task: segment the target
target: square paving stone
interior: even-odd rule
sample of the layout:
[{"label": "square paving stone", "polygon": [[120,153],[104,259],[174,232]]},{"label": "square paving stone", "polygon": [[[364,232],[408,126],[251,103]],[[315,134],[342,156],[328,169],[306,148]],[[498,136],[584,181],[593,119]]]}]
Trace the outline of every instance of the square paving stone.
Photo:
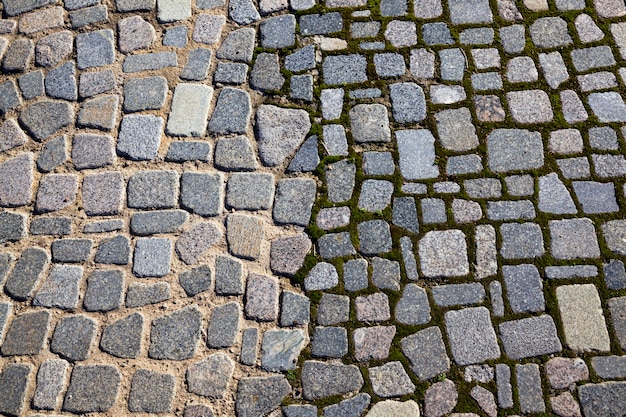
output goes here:
[{"label": "square paving stone", "polygon": [[245,134],[249,127],[250,117],[252,111],[250,95],[247,92],[239,89],[226,87],[221,90],[211,117],[208,127],[210,133],[225,135],[231,133]]},{"label": "square paving stone", "polygon": [[214,308],[212,312],[207,330],[207,346],[211,348],[220,348],[229,347],[233,345],[237,336],[240,323],[241,309],[240,305],[236,302],[230,302],[221,306]]},{"label": "square paving stone", "polygon": [[311,353],[314,357],[333,358],[340,358],[348,353],[348,342],[346,329],[342,327],[316,327],[311,342]]},{"label": "square paving stone", "polygon": [[293,224],[303,226],[307,226],[310,220],[312,207],[316,197],[316,184],[312,179],[284,179],[279,181],[277,185],[275,200],[273,211],[273,217],[275,221],[281,224]]},{"label": "square paving stone", "polygon": [[358,83],[367,81],[366,67],[367,63],[366,58],[361,55],[354,54],[350,55],[335,55],[327,56],[323,62],[323,69],[324,83],[331,85],[336,85]]},{"label": "square paving stone", "polygon": [[570,45],[573,41],[568,32],[567,22],[559,17],[543,17],[536,20],[530,25],[529,30],[531,38],[535,46],[539,48],[555,48]]},{"label": "square paving stone", "polygon": [[502,239],[500,253],[506,259],[524,259],[541,257],[545,252],[541,228],[538,224],[532,223],[507,223],[500,226],[500,231]]},{"label": "square paving stone", "polygon": [[462,276],[469,273],[469,263],[467,255],[467,247],[465,235],[459,230],[450,230],[446,231],[433,231],[426,233],[419,243],[419,252],[420,264],[422,272],[426,277],[441,277]]},{"label": "square paving stone", "polygon": [[158,110],[162,108],[165,102],[167,96],[168,88],[167,80],[163,77],[159,76],[144,78],[130,78],[124,85],[124,108],[125,112],[132,112],[148,110]]},{"label": "square paving stone", "polygon": [[133,273],[139,277],[161,277],[167,275],[170,271],[170,266],[172,250],[172,243],[170,239],[166,238],[138,238],[135,247],[133,263]]},{"label": "square paving stone", "polygon": [[102,30],[78,34],[76,37],[76,42],[77,64],[79,69],[85,69],[95,67],[100,67],[114,63],[115,58],[114,35],[112,30]]},{"label": "square paving stone", "polygon": [[487,148],[488,162],[490,169],[496,172],[505,172],[521,170],[528,170],[542,167],[544,162],[544,154],[542,138],[540,133],[526,130],[510,129],[497,129],[489,134],[487,141]]},{"label": "square paving stone", "polygon": [[513,119],[520,124],[528,124],[543,123],[552,121],[554,116],[550,101],[547,93],[541,90],[526,90],[507,93],[507,100]]},{"label": "square paving stone", "polygon": [[112,238],[103,240],[100,243],[96,252],[95,259],[96,264],[97,263],[125,265],[130,261],[130,244],[129,239],[125,236],[117,236]]},{"label": "square paving stone", "polygon": [[41,179],[36,199],[35,210],[41,213],[60,210],[70,205],[75,201],[78,184],[76,175],[66,174],[48,174]]},{"label": "square paving stone", "polygon": [[50,322],[50,312],[44,311],[31,312],[23,313],[15,317],[11,323],[4,338],[1,350],[3,356],[28,355],[38,355],[43,348],[49,328]]},{"label": "square paving stone", "polygon": [[294,15],[289,14],[285,15],[269,18],[262,22],[259,29],[261,46],[264,48],[278,49],[293,46],[295,42],[295,38],[296,20]]},{"label": "square paving stone", "polygon": [[87,279],[87,287],[83,301],[86,311],[110,311],[121,307],[123,301],[124,289],[124,273],[119,270],[99,270],[92,273]]},{"label": "square paving stone", "polygon": [[529,357],[540,356],[560,352],[562,348],[553,319],[547,315],[538,316],[501,323],[499,329],[501,339],[507,356],[512,359],[516,360]]},{"label": "square paving stone", "polygon": [[353,107],[349,112],[351,129],[354,140],[358,143],[371,142],[389,142],[391,139],[391,133],[389,127],[389,122],[388,113],[386,107],[380,104],[360,104]]},{"label": "square paving stone", "polygon": [[277,278],[254,274],[249,274],[247,281],[246,289],[245,310],[246,314],[249,318],[256,319],[260,321],[271,321],[278,318],[279,300],[279,288]]},{"label": "square paving stone", "polygon": [[203,216],[215,216],[220,214],[223,209],[223,180],[222,175],[216,174],[189,172],[184,172],[181,178],[181,205],[188,210]]},{"label": "square paving stone", "polygon": [[304,325],[308,323],[310,319],[310,300],[305,296],[294,292],[286,291],[282,291],[280,325],[284,327],[298,325]]},{"label": "square paving stone", "polygon": [[72,160],[76,169],[98,168],[110,165],[115,161],[115,156],[113,138],[107,135],[88,134],[78,134],[74,136],[72,146]]},{"label": "square paving stone", "polygon": [[103,172],[85,176],[82,185],[82,197],[83,207],[87,216],[108,215],[114,215],[120,213],[122,206],[124,179],[120,172]]},{"label": "square paving stone", "polygon": [[384,360],[388,358],[391,344],[396,332],[395,326],[375,326],[371,327],[363,327],[353,330],[354,354],[355,359],[360,362],[364,362],[370,360]]},{"label": "square paving stone", "polygon": [[128,182],[127,189],[127,203],[130,208],[147,209],[158,209],[173,208],[177,203],[179,182],[177,173],[173,171],[141,171],[131,176]]},{"label": "square paving stone", "polygon": [[596,231],[592,221],[586,218],[577,219],[555,220],[549,222],[551,241],[551,250],[553,258],[560,259],[595,258],[600,257],[600,251],[596,235]]},{"label": "square paving stone", "polygon": [[324,326],[334,325],[345,322],[349,320],[350,306],[350,299],[346,296],[331,294],[324,294],[319,303],[316,318],[317,324]]},{"label": "square paving stone", "polygon": [[97,324],[95,320],[84,315],[74,315],[61,318],[56,326],[51,340],[50,347],[51,351],[70,361],[84,361],[90,356],[91,346],[94,340]]},{"label": "square paving stone", "polygon": [[119,97],[115,95],[108,95],[99,97],[84,101],[80,109],[78,116],[77,125],[87,127],[110,131],[115,127],[117,116]]},{"label": "square paving stone", "polygon": [[227,184],[226,195],[226,204],[236,209],[255,210],[265,210],[271,207],[274,196],[274,175],[267,173],[235,173],[230,176]]},{"label": "square paving stone", "polygon": [[121,375],[119,371],[115,366],[109,365],[78,365],[73,369],[70,381],[63,404],[63,410],[78,414],[82,413],[99,412],[106,412],[114,405],[119,394],[121,379]]},{"label": "square paving stone", "polygon": [[132,412],[165,413],[171,412],[172,403],[175,393],[175,377],[171,374],[163,374],[143,369],[140,369],[134,373],[132,380],[128,403],[128,409]]},{"label": "square paving stone", "polygon": [[490,314],[488,309],[484,307],[475,307],[454,311],[447,311],[444,316],[448,338],[453,356],[455,361],[458,365],[469,365],[499,358],[501,353],[497,342],[496,335],[491,323]]},{"label": "square paving stone", "polygon": [[360,246],[359,247],[359,251],[364,254],[371,255],[390,252],[392,249],[392,242],[389,224],[382,220],[374,220],[360,223],[357,225]]},{"label": "square paving stone", "polygon": [[307,341],[304,331],[300,329],[289,330],[283,329],[278,330],[269,330],[263,333],[261,365],[264,370],[274,372],[288,370],[292,370],[296,368],[297,360],[303,347]]},{"label": "square paving stone", "polygon": [[25,215],[20,213],[14,213],[5,211],[5,212],[0,213],[0,243],[18,241],[26,236],[26,227],[27,219]]},{"label": "square paving stone", "polygon": [[123,117],[120,127],[117,143],[117,152],[121,155],[133,160],[150,160],[156,158],[163,133],[164,120],[160,117],[149,115],[131,115]]},{"label": "square paving stone", "polygon": [[243,262],[225,255],[219,255],[215,261],[215,290],[218,295],[239,295],[243,294],[243,281],[244,271]]},{"label": "square paving stone", "polygon": [[467,151],[475,148],[480,144],[474,127],[469,109],[464,108],[441,111],[434,115],[437,123],[437,130],[440,142],[443,147],[449,150],[460,152],[461,151]]},{"label": "square paving stone", "polygon": [[429,327],[414,334],[406,337],[401,340],[401,348],[404,355],[409,359],[412,370],[418,378],[423,381],[428,380],[436,376],[447,372],[450,368],[450,361],[447,355],[445,345],[442,337],[441,330],[437,327]]},{"label": "square paving stone", "polygon": [[78,305],[79,289],[79,283],[82,279],[83,272],[83,268],[79,266],[61,265],[53,265],[46,279],[38,290],[33,299],[33,305],[51,308],[57,308],[65,310],[75,309]]}]

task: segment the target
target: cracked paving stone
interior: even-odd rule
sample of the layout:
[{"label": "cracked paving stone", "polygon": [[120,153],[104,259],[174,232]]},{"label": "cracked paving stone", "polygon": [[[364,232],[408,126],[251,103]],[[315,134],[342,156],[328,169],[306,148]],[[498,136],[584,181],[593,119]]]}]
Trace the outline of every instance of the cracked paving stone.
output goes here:
[{"label": "cracked paving stone", "polygon": [[189,265],[196,263],[204,254],[209,248],[222,238],[222,233],[214,223],[207,222],[197,223],[181,235],[177,241],[175,246],[176,252],[182,261]]},{"label": "cracked paving stone", "polygon": [[223,180],[220,174],[217,175],[205,173],[185,172],[181,178],[181,205],[188,210],[203,216],[215,216],[220,214],[223,208],[222,203],[222,196]]},{"label": "cracked paving stone", "polygon": [[202,322],[202,312],[194,305],[184,308],[167,315],[160,316],[152,321],[150,336],[150,347],[148,353],[149,357],[155,359],[184,360],[191,358],[195,355],[198,339],[199,341]]},{"label": "cracked paving stone", "polygon": [[235,367],[235,363],[226,354],[219,352],[209,356],[204,360],[200,362],[192,364],[187,370],[186,375],[186,379],[189,391],[205,397],[218,399],[223,397],[227,389],[233,374]]}]

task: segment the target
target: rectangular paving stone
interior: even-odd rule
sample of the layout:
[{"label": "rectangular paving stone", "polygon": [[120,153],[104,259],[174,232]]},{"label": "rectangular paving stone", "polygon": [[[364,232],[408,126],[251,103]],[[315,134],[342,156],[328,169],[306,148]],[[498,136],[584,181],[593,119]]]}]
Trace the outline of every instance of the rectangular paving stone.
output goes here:
[{"label": "rectangular paving stone", "polygon": [[220,214],[223,209],[223,179],[221,174],[215,174],[184,172],[181,178],[181,205],[191,212],[196,213],[202,216],[215,216]]},{"label": "rectangular paving stone", "polygon": [[616,63],[611,48],[605,45],[606,46],[600,46],[581,49],[576,49],[572,50],[571,55],[572,61],[576,70],[579,72],[585,72],[591,69],[614,66]]},{"label": "rectangular paving stone", "polygon": [[69,12],[70,20],[72,24],[72,28],[78,28],[89,25],[99,22],[104,21],[108,19],[108,8],[104,5],[99,5],[95,6],[89,7],[86,8]]},{"label": "rectangular paving stone", "polygon": [[496,364],[495,371],[495,376],[497,387],[497,394],[498,404],[500,408],[508,409],[513,407],[513,395],[511,383],[511,371],[508,365],[504,364]]},{"label": "rectangular paving stone", "polygon": [[489,310],[484,307],[475,307],[454,311],[447,311],[444,316],[448,338],[453,356],[456,363],[460,365],[468,365],[482,362],[500,357],[500,349],[498,345],[495,333],[491,323]]},{"label": "rectangular paving stone", "polygon": [[582,278],[587,278],[594,277],[598,275],[598,268],[594,265],[573,265],[571,266],[551,266],[545,267],[544,271],[546,278],[551,279],[559,279]]},{"label": "rectangular paving stone", "polygon": [[351,54],[353,55],[342,55],[328,56],[324,59],[323,64],[324,83],[331,85],[337,85],[347,83],[359,83],[367,81],[366,67],[367,63],[365,57],[361,55]]},{"label": "rectangular paving stone", "polygon": [[541,413],[545,412],[545,406],[541,384],[541,378],[538,364],[526,364],[524,365],[518,364],[515,366],[520,409],[521,413]]},{"label": "rectangular paving stone", "polygon": [[249,274],[247,280],[246,289],[245,312],[247,317],[261,321],[271,321],[278,318],[279,290],[277,278],[254,274]]},{"label": "rectangular paving stone", "polygon": [[160,282],[153,284],[131,283],[128,288],[125,304],[127,308],[136,308],[151,304],[156,304],[167,300],[171,298],[171,289],[169,284],[165,282]]},{"label": "rectangular paving stone", "polygon": [[83,271],[83,267],[79,266],[62,265],[54,264],[47,277],[36,293],[33,299],[33,305],[51,308],[57,308],[65,310],[75,309],[78,305],[79,289],[79,283],[82,279]]},{"label": "rectangular paving stone", "polygon": [[37,409],[52,410],[58,409],[59,401],[59,397],[65,385],[67,378],[67,371],[70,365],[67,361],[60,359],[48,359],[40,367],[37,373],[37,381],[35,393],[32,402],[32,406]]},{"label": "rectangular paving stone", "polygon": [[17,416],[21,415],[25,405],[25,398],[28,385],[29,376],[32,370],[33,366],[29,364],[14,364],[7,364],[0,373],[0,413],[10,416]]},{"label": "rectangular paving stone", "polygon": [[204,80],[207,77],[209,68],[211,63],[211,58],[212,54],[211,50],[204,48],[197,48],[190,51],[187,62],[181,73],[180,77],[185,80],[198,81]]},{"label": "rectangular paving stone", "polygon": [[41,275],[46,268],[49,262],[48,254],[42,249],[35,247],[29,247],[23,251],[21,255],[6,282],[4,288],[5,292],[14,299],[22,301],[32,296],[33,292],[39,281]]},{"label": "rectangular paving stone", "polygon": [[242,344],[240,356],[240,362],[246,365],[254,365],[257,359],[258,329],[256,328],[248,328],[243,331],[242,338]]},{"label": "rectangular paving stone", "polygon": [[79,96],[82,98],[86,98],[112,90],[116,87],[116,80],[112,70],[102,70],[104,71],[81,73],[79,80]]},{"label": "rectangular paving stone", "polygon": [[467,305],[481,303],[485,300],[486,295],[484,287],[479,283],[469,283],[467,284],[453,284],[434,286],[431,290],[434,302],[439,306],[443,306],[445,307],[459,305]]},{"label": "rectangular paving stone", "polygon": [[130,73],[162,69],[169,67],[174,67],[178,66],[177,54],[174,52],[160,52],[156,53],[152,53],[132,55],[125,57],[123,65],[123,71],[126,73]]},{"label": "rectangular paving stone", "polygon": [[1,350],[3,356],[28,355],[39,355],[44,346],[50,325],[50,312],[43,310],[42,311],[26,312],[16,316],[11,323],[6,333]]},{"label": "rectangular paving stone", "polygon": [[597,356],[592,358],[592,365],[595,372],[600,378],[607,379],[620,379],[626,377],[626,356],[610,355],[612,356]]},{"label": "rectangular paving stone", "polygon": [[596,384],[587,384],[579,386],[578,391],[578,395],[580,399],[580,403],[585,416],[604,417],[609,417],[620,414],[626,405],[626,382],[620,381],[618,382],[608,382]]},{"label": "rectangular paving stone", "polygon": [[574,285],[560,286],[555,290],[565,336],[567,346],[577,352],[596,351],[610,351],[610,342],[598,292],[593,284],[583,284],[581,285]]},{"label": "rectangular paving stone", "polygon": [[619,344],[623,350],[626,345],[626,297],[616,297],[608,300],[608,306],[612,323]]},{"label": "rectangular paving stone", "polygon": [[157,0],[157,17],[160,22],[170,22],[187,19],[191,16],[191,0]]},{"label": "rectangular paving stone", "polygon": [[[6,330],[8,329],[8,323],[10,314],[11,316],[13,304],[9,302],[2,302],[0,305],[0,343],[2,343],[4,339],[4,335]],[[4,277],[0,278],[0,283],[4,278]]]},{"label": "rectangular paving stone", "polygon": [[507,356],[515,360],[524,358],[544,355],[559,352],[562,348],[553,319],[547,315],[538,316],[501,323],[499,329],[501,339]]},{"label": "rectangular paving stone", "polygon": [[227,219],[227,239],[229,251],[232,255],[246,259],[257,259],[261,254],[261,246],[264,239],[264,222],[260,218],[239,214],[230,214]]},{"label": "rectangular paving stone", "polygon": [[232,346],[234,344],[238,331],[240,319],[241,308],[237,302],[230,302],[221,306],[214,308],[211,314],[207,331],[207,345],[211,348],[223,348]]},{"label": "rectangular paving stone", "polygon": [[63,406],[63,410],[78,414],[82,413],[97,412],[104,412],[110,409],[114,404],[119,394],[119,389],[121,381],[121,375],[119,370],[115,366],[109,365],[78,365],[73,369],[68,388],[64,398]]},{"label": "rectangular paving stone", "polygon": [[77,34],[76,40],[77,65],[79,69],[84,69],[108,65],[113,63],[115,59],[114,34],[112,30],[109,29]]},{"label": "rectangular paving stone", "polygon": [[204,85],[196,84],[179,83],[176,87],[172,101],[171,111],[168,121],[166,130],[168,134],[176,136],[203,136],[206,131],[209,106],[213,92],[212,88]]}]

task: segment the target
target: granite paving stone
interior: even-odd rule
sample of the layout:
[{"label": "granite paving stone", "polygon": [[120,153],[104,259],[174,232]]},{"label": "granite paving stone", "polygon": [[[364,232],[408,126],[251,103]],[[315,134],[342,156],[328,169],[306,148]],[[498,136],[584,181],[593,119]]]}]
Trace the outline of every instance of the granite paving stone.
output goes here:
[{"label": "granite paving stone", "polygon": [[235,302],[230,302],[214,309],[212,313],[207,331],[207,345],[213,348],[228,347],[234,344],[239,326],[241,307]]},{"label": "granite paving stone", "polygon": [[33,407],[37,409],[52,410],[56,409],[59,404],[59,397],[63,389],[67,379],[67,371],[70,365],[67,361],[60,359],[48,359],[40,367],[37,373],[37,381],[35,393],[33,397]]},{"label": "granite paving stone", "polygon": [[450,369],[450,361],[447,355],[445,345],[443,341],[441,330],[437,327],[429,327],[414,334],[406,337],[401,340],[401,348],[403,353],[409,360],[411,364],[411,369],[420,380],[428,380],[446,372]]},{"label": "granite paving stone", "polygon": [[92,346],[97,328],[97,323],[94,319],[84,315],[73,315],[62,318],[57,324],[51,339],[50,346],[51,351],[72,362],[87,360],[91,354]]},{"label": "granite paving stone", "polygon": [[119,270],[99,270],[91,273],[87,279],[87,287],[83,301],[84,306],[87,311],[110,311],[121,307],[123,301],[124,289],[124,273]]},{"label": "granite paving stone", "polygon": [[178,256],[183,262],[189,265],[194,264],[204,255],[207,250],[222,238],[222,233],[215,223],[209,222],[195,223],[191,228],[181,234],[175,245],[175,249]]},{"label": "granite paving stone", "polygon": [[47,277],[39,288],[34,297],[32,302],[34,306],[39,306],[51,308],[58,308],[64,310],[71,310],[76,308],[78,304],[79,292],[79,283],[82,279],[83,275],[83,268],[79,266],[61,265],[53,265]]},{"label": "granite paving stone", "polygon": [[30,298],[41,277],[49,262],[49,256],[43,249],[36,247],[29,247],[22,252],[6,281],[4,284],[4,290],[11,298],[22,301]]},{"label": "granite paving stone", "polygon": [[223,207],[222,197],[223,195],[223,177],[219,174],[214,174],[195,172],[184,172],[181,177],[180,188],[180,202],[182,207],[191,212],[204,217],[215,216],[221,214]]},{"label": "granite paving stone", "polygon": [[239,382],[236,395],[236,403],[235,407],[238,415],[266,415],[280,405],[282,401],[289,393],[291,388],[289,383],[284,376],[270,376],[268,377],[252,377],[244,378]]},{"label": "granite paving stone", "polygon": [[133,374],[128,402],[128,411],[135,412],[162,413],[171,411],[173,400],[176,392],[174,375],[165,373],[164,374],[144,369],[139,369]]},{"label": "granite paving stone", "polygon": [[125,236],[117,236],[112,238],[102,240],[99,245],[96,251],[95,259],[95,263],[125,265],[130,261],[131,248],[129,239]]},{"label": "granite paving stone", "polygon": [[209,143],[197,141],[182,141],[180,142],[173,142],[168,149],[165,159],[168,162],[175,162],[182,163],[186,161],[203,161],[205,162],[209,160],[211,151],[211,146]]},{"label": "granite paving stone", "polygon": [[144,318],[142,314],[137,312],[115,321],[103,328],[100,343],[100,348],[104,351],[114,356],[121,358],[137,358],[141,352],[142,338]]},{"label": "granite paving stone", "polygon": [[119,394],[121,382],[121,374],[117,367],[110,365],[77,365],[72,371],[70,382],[65,395],[62,410],[74,413],[107,412],[114,405]]},{"label": "granite paving stone", "polygon": [[513,359],[518,359],[555,353],[561,351],[562,347],[557,334],[557,330],[554,322],[551,316],[547,315],[543,315],[523,319],[505,322],[499,325],[499,329],[500,335],[506,355]]},{"label": "granite paving stone", "polygon": [[72,53],[73,47],[74,35],[69,31],[59,31],[51,34],[40,39],[35,46],[35,60],[37,64],[46,67],[53,67],[60,63],[65,58]]},{"label": "granite paving stone", "polygon": [[0,404],[0,412],[10,416],[17,416],[21,414],[24,408],[26,391],[28,387],[29,377],[32,371],[33,366],[29,364],[19,364],[13,363],[5,366],[0,373],[0,393],[2,393]]},{"label": "granite paving stone", "polygon": [[424,412],[427,417],[439,417],[450,413],[456,406],[458,402],[458,391],[453,381],[446,379],[444,380],[433,384],[426,390],[425,397]]},{"label": "granite paving stone", "polygon": [[202,396],[212,398],[222,398],[228,386],[236,364],[225,353],[216,353],[211,355],[203,361],[193,364],[187,369],[186,378],[189,391]]},{"label": "granite paving stone", "polygon": [[568,285],[557,287],[556,294],[567,346],[576,351],[581,352],[592,350],[599,351],[610,351],[610,343],[604,315],[603,315],[597,290],[592,284],[580,284],[578,285]]},{"label": "granite paving stone", "polygon": [[9,326],[4,338],[1,350],[3,356],[28,355],[36,355],[43,349],[49,330],[51,313],[42,309],[42,311],[30,312],[23,313],[15,317]]},{"label": "granite paving stone", "polygon": [[152,321],[150,336],[150,344],[148,356],[154,359],[184,360],[193,357],[195,353],[200,334],[202,322],[202,314],[197,306],[193,305],[159,317]]},{"label": "granite paving stone", "polygon": [[477,363],[500,357],[500,349],[497,343],[495,332],[491,324],[488,310],[484,307],[474,307],[456,311],[449,311],[445,315],[446,328],[452,352],[456,363],[460,365],[465,365]]}]

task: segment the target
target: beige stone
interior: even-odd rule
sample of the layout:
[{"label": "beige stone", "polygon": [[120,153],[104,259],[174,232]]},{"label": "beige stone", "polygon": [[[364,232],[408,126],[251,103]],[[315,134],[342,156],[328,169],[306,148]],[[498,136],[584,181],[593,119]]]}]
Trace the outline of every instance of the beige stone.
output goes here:
[{"label": "beige stone", "polygon": [[549,8],[547,0],[524,0],[523,2],[525,7],[531,10],[536,11],[544,10],[548,10]]},{"label": "beige stone", "polygon": [[261,253],[261,246],[264,239],[264,223],[261,219],[251,216],[239,214],[232,214],[228,216],[227,225],[227,240],[230,253],[235,256],[248,259],[256,259],[260,257]]},{"label": "beige stone", "polygon": [[419,417],[420,415],[419,406],[415,401],[411,400],[404,402],[390,400],[386,400],[377,403],[373,406],[366,416],[367,417],[387,417],[391,416],[398,417]]},{"label": "beige stone", "polygon": [[593,284],[559,286],[556,290],[556,294],[565,336],[566,343],[572,350],[580,352],[595,351],[610,351],[610,342],[598,292]]}]

